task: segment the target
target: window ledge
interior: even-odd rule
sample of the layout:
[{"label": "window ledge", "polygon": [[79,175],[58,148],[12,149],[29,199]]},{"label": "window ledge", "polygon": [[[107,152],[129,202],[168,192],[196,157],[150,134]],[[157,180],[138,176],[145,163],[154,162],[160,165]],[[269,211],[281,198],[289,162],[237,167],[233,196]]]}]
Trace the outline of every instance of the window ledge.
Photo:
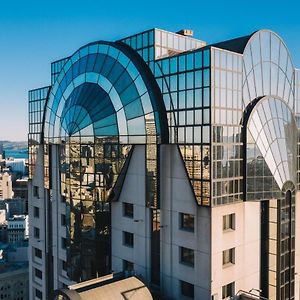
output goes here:
[{"label": "window ledge", "polygon": [[229,262],[230,263],[223,264],[223,267],[224,269],[235,265],[235,263]]},{"label": "window ledge", "polygon": [[189,263],[181,261],[180,260],[180,264],[181,264],[188,267],[193,268],[194,268],[194,264]]},{"label": "window ledge", "polygon": [[186,232],[194,234],[192,233],[196,232],[192,229],[184,228],[185,227],[180,227],[179,230]]}]

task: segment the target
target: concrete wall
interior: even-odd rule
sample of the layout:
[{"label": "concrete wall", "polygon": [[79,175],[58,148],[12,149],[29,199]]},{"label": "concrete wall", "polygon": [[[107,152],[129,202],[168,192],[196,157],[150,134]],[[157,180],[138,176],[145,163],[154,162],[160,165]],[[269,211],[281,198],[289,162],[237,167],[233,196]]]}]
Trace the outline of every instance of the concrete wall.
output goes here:
[{"label": "concrete wall", "polygon": [[[194,285],[194,289],[195,299],[210,299],[210,209],[197,206],[196,202],[178,147],[175,145],[161,145],[161,223],[163,228],[161,230],[161,261],[162,287],[164,294],[173,299],[183,299],[181,292],[180,280],[188,282]],[[186,213],[195,215],[195,227],[194,232],[190,232],[180,229],[180,213]],[[180,245],[194,250],[194,268],[180,263]]]},{"label": "concrete wall", "polygon": [[[211,236],[212,238],[212,258],[211,262],[212,274],[212,295],[218,295],[218,299],[222,299],[222,286],[235,282],[235,294],[240,290],[250,291],[252,288],[259,289],[260,285],[260,202],[241,202],[238,203],[220,206],[212,208],[211,226],[212,230]],[[223,231],[223,216],[231,213],[235,213],[235,230],[229,230]],[[235,264],[223,266],[223,251],[231,248],[235,248]]]},{"label": "concrete wall", "polygon": [[[180,279],[195,285],[195,299],[210,299],[210,208],[198,207],[195,200],[177,145],[162,145],[161,150],[161,223],[161,291],[171,299],[183,299],[180,288]],[[134,263],[135,272],[143,276],[149,285],[150,283],[150,210],[145,207],[145,146],[135,146],[119,201],[112,204],[112,268],[115,272],[122,271],[124,259]],[[189,213],[195,215],[195,232],[189,232],[180,229],[180,213]],[[180,245],[194,250],[195,260],[194,268],[180,263]],[[122,231],[134,232],[134,247],[130,248],[123,245]],[[134,203],[134,218],[123,217],[123,202]]]},{"label": "concrete wall", "polygon": [[[45,198],[43,176],[43,146],[40,146],[38,150],[36,167],[35,174],[34,178],[28,183],[28,195],[29,203],[28,210],[30,223],[29,230],[29,281],[30,285],[29,294],[29,298],[34,300],[39,298],[35,298],[35,289],[40,290],[44,296],[43,300],[46,300],[46,280],[45,243],[46,235],[45,237],[46,221],[45,217],[46,215]],[[36,268],[43,272],[43,279],[36,278],[34,274],[34,268]],[[34,248],[40,249],[42,252],[42,259],[38,258],[34,256]],[[40,238],[34,238],[34,227],[40,228]],[[34,207],[38,207],[40,216],[39,218],[34,218]],[[39,197],[35,197],[33,192],[34,186],[38,187]]]},{"label": "concrete wall", "polygon": [[[145,205],[146,201],[145,194],[145,146],[141,145],[136,145],[134,149],[123,186],[121,194],[118,202],[113,202],[111,207],[112,215],[112,270],[115,272],[123,270],[123,260],[127,260],[134,263],[134,269],[136,273],[142,275],[147,281],[150,280],[150,211]],[[123,203],[125,202],[134,204],[134,215],[133,219],[123,216]],[[123,231],[134,233],[134,247],[128,247],[123,245]]]}]

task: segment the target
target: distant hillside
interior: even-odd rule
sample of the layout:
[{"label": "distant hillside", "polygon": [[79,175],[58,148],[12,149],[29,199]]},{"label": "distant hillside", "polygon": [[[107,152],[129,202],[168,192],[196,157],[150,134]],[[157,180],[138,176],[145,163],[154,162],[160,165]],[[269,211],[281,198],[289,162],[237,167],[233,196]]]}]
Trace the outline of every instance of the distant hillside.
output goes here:
[{"label": "distant hillside", "polygon": [[26,141],[0,141],[0,144],[2,144],[4,150],[8,149],[13,150],[17,150],[26,149],[28,146],[28,142]]}]

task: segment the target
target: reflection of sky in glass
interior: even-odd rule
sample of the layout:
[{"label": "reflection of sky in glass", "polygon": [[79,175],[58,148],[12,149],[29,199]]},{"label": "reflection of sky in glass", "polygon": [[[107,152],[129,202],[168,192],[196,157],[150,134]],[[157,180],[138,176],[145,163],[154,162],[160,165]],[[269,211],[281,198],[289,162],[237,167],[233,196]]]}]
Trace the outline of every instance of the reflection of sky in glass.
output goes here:
[{"label": "reflection of sky in glass", "polygon": [[45,114],[45,137],[54,143],[71,136],[88,136],[92,137],[121,136],[120,143],[146,143],[146,123],[145,118],[155,119],[156,130],[155,134],[159,134],[159,123],[156,112],[157,106],[145,83],[144,79],[133,62],[120,50],[113,44],[95,43],[80,49],[65,63],[51,91]]},{"label": "reflection of sky in glass", "polygon": [[292,109],[294,107],[293,98],[294,68],[287,48],[283,41],[274,33],[266,30],[261,30],[252,36],[245,49],[243,55],[243,97],[245,105],[246,106],[254,99],[261,96],[270,95],[276,96],[285,100]]},{"label": "reflection of sky in glass", "polygon": [[[288,107],[283,101],[273,98],[265,98],[258,103],[251,115],[247,125],[249,134],[251,134],[251,137],[256,144],[276,181],[281,190],[286,181],[296,182],[296,169],[297,129],[295,121],[292,113]],[[250,156],[251,152],[247,154]]]}]

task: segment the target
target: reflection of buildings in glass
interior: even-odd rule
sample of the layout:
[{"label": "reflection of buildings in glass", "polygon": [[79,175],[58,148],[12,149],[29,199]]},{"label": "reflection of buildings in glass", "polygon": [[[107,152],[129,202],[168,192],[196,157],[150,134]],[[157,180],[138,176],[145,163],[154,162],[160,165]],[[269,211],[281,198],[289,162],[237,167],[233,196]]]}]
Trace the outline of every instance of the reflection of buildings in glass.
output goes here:
[{"label": "reflection of buildings in glass", "polygon": [[[299,296],[294,284],[300,280],[296,271],[300,263],[296,256],[295,227],[296,202],[299,173],[297,162],[297,125],[300,78],[300,72],[294,68],[286,45],[274,32],[262,30],[248,36],[207,46],[205,42],[193,38],[187,30],[175,33],[154,29],[113,42],[96,42],[83,47],[71,57],[52,63],[52,86],[30,92],[30,129],[29,140],[31,189],[38,187],[45,191],[39,204],[45,213],[45,223],[37,224],[49,233],[38,240],[47,241],[45,250],[35,237],[31,242],[43,252],[43,266],[49,265],[49,256],[58,269],[43,273],[43,285],[33,276],[31,280],[31,293],[47,295],[46,286],[58,288],[70,284],[70,280],[79,282],[112,272],[134,270],[165,297],[177,299],[188,297],[197,299],[226,298],[242,290],[261,290],[261,296],[272,299],[294,299]],[[31,213],[38,200],[31,194]],[[32,256],[31,268],[39,268]]]}]

